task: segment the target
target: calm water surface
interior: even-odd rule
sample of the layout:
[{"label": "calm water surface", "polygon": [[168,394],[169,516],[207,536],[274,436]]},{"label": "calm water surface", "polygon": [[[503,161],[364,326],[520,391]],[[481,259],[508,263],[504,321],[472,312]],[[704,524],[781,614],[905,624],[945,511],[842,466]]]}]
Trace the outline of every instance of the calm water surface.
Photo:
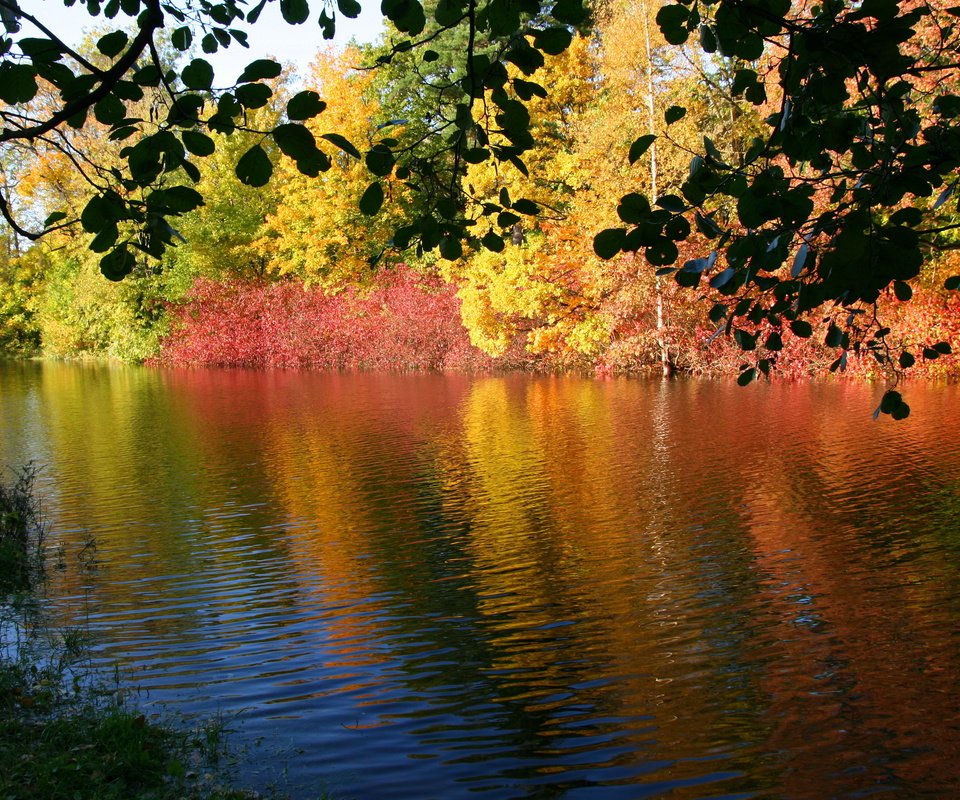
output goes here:
[{"label": "calm water surface", "polygon": [[339,798],[823,798],[960,797],[960,391],[951,387],[910,387],[914,415],[904,423],[870,419],[881,387],[639,382],[562,378],[345,375],[228,371],[167,371],[46,364],[0,364],[0,463],[15,465],[32,458],[45,466],[42,490],[51,527],[72,560],[91,533],[97,540],[97,567],[54,574],[58,615],[89,622],[104,665],[117,661],[146,708],[168,704],[188,713],[241,712],[238,738],[248,758],[243,777],[257,786],[278,780],[297,798],[328,789]]}]

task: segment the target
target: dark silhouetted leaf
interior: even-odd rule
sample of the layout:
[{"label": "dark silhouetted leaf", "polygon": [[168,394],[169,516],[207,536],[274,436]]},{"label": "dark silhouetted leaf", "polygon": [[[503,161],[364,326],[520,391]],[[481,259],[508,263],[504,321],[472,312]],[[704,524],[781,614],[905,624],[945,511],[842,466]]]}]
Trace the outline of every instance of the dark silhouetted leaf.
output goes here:
[{"label": "dark silhouetted leaf", "polygon": [[100,38],[97,43],[97,49],[105,56],[112,58],[122,52],[126,47],[129,40],[126,33],[118,30],[110,33]]},{"label": "dark silhouetted leaf", "polygon": [[275,61],[267,59],[259,59],[252,62],[245,67],[238,80],[238,83],[247,82],[252,82],[264,79],[270,79],[278,77],[282,71],[281,65]]},{"label": "dark silhouetted leaf", "polygon": [[322,134],[320,137],[330,142],[343,151],[357,159],[361,159],[361,154],[353,144],[340,134],[332,133]]},{"label": "dark silhouetted leaf", "polygon": [[322,100],[317,92],[312,90],[306,90],[298,93],[287,103],[287,115],[290,120],[305,120],[310,119],[318,115],[324,111],[326,107],[326,103]]},{"label": "dark silhouetted leaf", "polygon": [[647,134],[636,139],[632,144],[629,150],[629,163],[633,164],[645,153],[657,138],[655,134]]},{"label": "dark silhouetted leaf", "polygon": [[607,260],[613,257],[622,250],[623,245],[626,239],[626,230],[622,228],[613,228],[602,231],[595,236],[593,245],[595,253],[601,258]]},{"label": "dark silhouetted leaf", "polygon": [[191,89],[200,90],[205,90],[211,88],[214,75],[213,67],[206,61],[202,59],[193,59],[183,70],[181,74],[181,78],[185,86]]},{"label": "dark silhouetted leaf", "polygon": [[239,160],[235,170],[237,178],[244,184],[254,187],[264,186],[268,183],[273,171],[273,166],[268,156],[262,147],[258,144],[250,148]]},{"label": "dark silhouetted leaf", "polygon": [[383,189],[379,182],[377,181],[370,184],[362,196],[359,202],[359,207],[362,213],[368,216],[373,216],[377,214],[382,206],[385,198]]}]

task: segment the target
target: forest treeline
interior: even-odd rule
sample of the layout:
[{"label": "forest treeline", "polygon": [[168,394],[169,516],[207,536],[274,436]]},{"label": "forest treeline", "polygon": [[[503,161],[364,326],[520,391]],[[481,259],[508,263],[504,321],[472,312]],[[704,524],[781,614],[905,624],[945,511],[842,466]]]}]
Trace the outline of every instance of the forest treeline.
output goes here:
[{"label": "forest treeline", "polygon": [[[63,357],[95,356],[159,364],[412,369],[586,369],[608,374],[666,369],[737,376],[747,350],[769,348],[777,373],[791,378],[843,367],[848,374],[876,376],[886,368],[873,352],[857,359],[840,348],[832,318],[810,328],[737,330],[735,340],[708,316],[715,287],[684,288],[637,252],[601,259],[594,250],[594,235],[629,218],[628,202],[651,205],[674,194],[693,169],[706,137],[717,159],[740,160],[778,105],[777,60],[768,53],[751,62],[709,55],[700,46],[667,44],[655,20],[660,4],[652,0],[610,0],[594,10],[594,26],[528,76],[513,75],[517,92],[528,92],[526,107],[462,103],[456,65],[467,31],[446,31],[431,44],[431,56],[380,58],[389,48],[390,28],[381,44],[320,52],[305,75],[287,71],[266,87],[250,83],[246,90],[247,125],[231,132],[184,133],[183,145],[202,159],[197,190],[206,202],[177,221],[173,247],[157,261],[144,258],[122,283],[102,276],[97,238],[77,226],[52,232],[30,247],[7,228],[0,253],[0,348],[11,354]],[[434,140],[442,147],[437,125],[459,114],[529,114],[532,145],[521,162],[495,162],[465,151],[464,190],[473,200],[503,209],[470,233],[486,246],[475,250],[438,230],[439,253],[404,249],[404,221],[416,217],[423,198],[410,189],[387,152],[383,164],[358,158],[352,146],[387,140],[395,153]],[[20,209],[40,220],[56,210],[81,219],[103,170],[110,170],[116,138],[139,135],[88,119],[84,126],[35,141],[9,154],[0,176]],[[926,354],[917,365],[921,374],[946,375],[955,367],[932,346],[960,333],[957,293],[943,290],[944,278],[959,270],[955,250],[927,253],[909,303],[891,287],[863,324],[890,326],[889,348]],[[339,148],[330,168],[311,178],[259,131],[281,124],[291,98],[312,89],[327,105],[306,127]],[[261,188],[243,185],[234,173],[237,162],[258,141],[273,163],[273,180]],[[708,236],[678,230],[679,264],[709,251]],[[385,179],[381,211],[371,216],[369,191],[371,170]],[[736,86],[748,71],[767,92],[762,104]],[[159,113],[165,100],[159,92],[143,97],[144,113]],[[717,207],[718,216],[735,221],[738,209]],[[93,36],[85,52],[94,63],[98,55]],[[176,204],[176,184],[165,199]],[[170,60],[184,58],[171,47]]]}]

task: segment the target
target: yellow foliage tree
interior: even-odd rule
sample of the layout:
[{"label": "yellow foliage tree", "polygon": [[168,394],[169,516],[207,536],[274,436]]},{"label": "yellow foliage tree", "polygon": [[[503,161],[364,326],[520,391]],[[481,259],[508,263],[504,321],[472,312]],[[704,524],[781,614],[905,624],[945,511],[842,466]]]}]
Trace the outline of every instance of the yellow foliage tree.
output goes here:
[{"label": "yellow foliage tree", "polygon": [[[372,177],[364,162],[341,150],[334,152],[330,169],[313,178],[303,176],[292,161],[283,158],[276,168],[276,182],[283,187],[281,200],[275,212],[268,217],[265,232],[256,246],[268,258],[268,269],[279,275],[294,275],[306,282],[334,290],[353,283],[363,282],[370,274],[372,266],[387,247],[393,231],[400,224],[407,206],[407,187],[389,177],[386,182],[392,195],[381,213],[372,218],[361,213],[357,206]],[[306,88],[316,90],[327,102],[326,110],[306,125],[318,140],[325,134],[334,132],[344,137],[362,150],[368,146],[375,132],[373,122],[379,110],[379,104],[371,89],[372,73],[355,69],[362,57],[357,50],[350,48],[339,54],[333,51],[321,52],[312,66]]]}]

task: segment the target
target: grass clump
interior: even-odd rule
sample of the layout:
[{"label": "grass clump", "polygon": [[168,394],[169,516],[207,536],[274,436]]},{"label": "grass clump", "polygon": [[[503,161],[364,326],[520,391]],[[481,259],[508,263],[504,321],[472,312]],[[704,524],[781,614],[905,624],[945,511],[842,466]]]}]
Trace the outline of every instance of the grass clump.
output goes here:
[{"label": "grass clump", "polygon": [[16,472],[12,481],[0,480],[0,597],[19,592],[30,590],[35,585],[37,577],[42,573],[44,528],[41,519],[39,502],[34,491],[34,486],[39,470],[34,464],[28,464]]}]

